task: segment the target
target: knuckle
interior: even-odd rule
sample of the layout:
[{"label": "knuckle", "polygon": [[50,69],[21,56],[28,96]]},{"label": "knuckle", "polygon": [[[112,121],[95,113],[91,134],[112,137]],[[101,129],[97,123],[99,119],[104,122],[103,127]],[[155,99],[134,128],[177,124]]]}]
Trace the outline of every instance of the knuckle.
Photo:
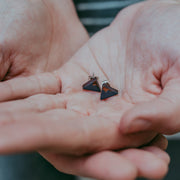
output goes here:
[{"label": "knuckle", "polygon": [[41,94],[37,94],[39,95],[35,95],[28,98],[26,100],[28,103],[33,104],[33,109],[34,107],[36,111],[41,112],[46,111],[44,110],[48,109],[48,106],[51,101],[50,100],[49,96],[47,95]]},{"label": "knuckle", "polygon": [[57,71],[53,71],[55,72],[51,73],[51,76],[55,79],[57,88],[57,90],[58,88],[60,93],[62,88],[62,83],[61,79],[59,75],[59,72]]}]

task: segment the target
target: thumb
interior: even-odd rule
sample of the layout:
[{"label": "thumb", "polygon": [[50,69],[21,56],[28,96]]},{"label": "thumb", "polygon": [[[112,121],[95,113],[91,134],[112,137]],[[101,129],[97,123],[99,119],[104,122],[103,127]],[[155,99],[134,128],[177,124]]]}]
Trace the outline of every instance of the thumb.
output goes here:
[{"label": "thumb", "polygon": [[143,131],[152,130],[160,133],[167,134],[172,134],[176,133],[180,131],[180,80],[174,80],[176,79],[169,81],[164,88],[161,94],[155,99],[149,102],[140,103],[136,105],[131,109],[124,114],[121,120],[120,128],[123,134],[124,133],[134,133],[139,131]]}]

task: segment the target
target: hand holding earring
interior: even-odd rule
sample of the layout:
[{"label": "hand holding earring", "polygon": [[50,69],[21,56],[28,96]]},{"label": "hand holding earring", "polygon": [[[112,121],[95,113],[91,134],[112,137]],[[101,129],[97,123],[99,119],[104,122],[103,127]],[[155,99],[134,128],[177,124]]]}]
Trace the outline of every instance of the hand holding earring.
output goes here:
[{"label": "hand holding earring", "polygon": [[105,100],[105,99],[109,98],[118,94],[118,90],[115,89],[111,87],[108,81],[107,80],[102,82],[102,90],[101,90],[98,82],[98,78],[93,75],[94,76],[90,76],[90,80],[83,85],[83,89],[86,90],[101,92],[101,96],[100,98],[101,100]]}]

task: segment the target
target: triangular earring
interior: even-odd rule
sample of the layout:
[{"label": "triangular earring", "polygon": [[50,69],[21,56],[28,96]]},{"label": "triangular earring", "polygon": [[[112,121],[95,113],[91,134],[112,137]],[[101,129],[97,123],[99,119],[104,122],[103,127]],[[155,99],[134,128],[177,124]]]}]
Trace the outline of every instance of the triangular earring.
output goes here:
[{"label": "triangular earring", "polygon": [[90,76],[90,80],[83,85],[83,89],[86,90],[94,91],[98,92],[102,92],[101,91],[97,78],[98,77]]},{"label": "triangular earring", "polygon": [[103,100],[116,95],[118,94],[118,90],[115,89],[111,87],[108,81],[104,81],[102,84],[101,101],[102,100]]}]

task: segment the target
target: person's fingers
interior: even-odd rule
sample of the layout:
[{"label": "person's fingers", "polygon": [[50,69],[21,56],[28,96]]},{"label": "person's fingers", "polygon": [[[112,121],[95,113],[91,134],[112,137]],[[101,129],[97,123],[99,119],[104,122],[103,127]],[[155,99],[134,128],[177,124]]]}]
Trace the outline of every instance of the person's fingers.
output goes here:
[{"label": "person's fingers", "polygon": [[[28,98],[19,100],[11,101],[0,103],[0,115],[3,115],[4,113],[13,115],[18,113],[19,117],[21,113],[36,112],[38,113],[46,111],[53,109],[57,109],[66,108],[66,99],[65,95],[59,93],[59,94],[54,95],[44,94],[40,94],[32,96]],[[1,120],[0,123],[2,122]]]},{"label": "person's fingers", "polygon": [[170,156],[163,150],[155,146],[148,146],[141,148],[144,150],[152,153],[159,158],[163,160],[168,164],[170,163]]},{"label": "person's fingers", "polygon": [[[47,99],[48,104],[45,108],[40,102],[40,107],[33,107],[30,105],[25,103],[21,103],[25,101],[23,100],[18,102],[16,107],[13,108],[18,109],[18,112],[4,109],[0,110],[0,136],[3,137],[4,136],[8,138],[2,138],[3,143],[6,142],[7,144],[2,148],[4,152],[12,150],[13,151],[25,151],[24,149],[31,151],[32,150],[37,150],[42,146],[38,147],[36,141],[33,141],[33,138],[41,138],[42,134],[47,134],[43,140],[43,146],[51,149],[55,151],[60,149],[61,153],[80,155],[104,150],[109,149],[118,149],[128,147],[137,147],[143,144],[146,144],[153,139],[156,133],[152,132],[137,133],[137,134],[123,136],[119,131],[118,123],[119,117],[118,113],[111,118],[103,117],[96,114],[92,115],[87,115],[80,111],[75,110],[70,107],[66,109],[69,103],[63,102],[67,100],[61,99],[59,100],[57,99],[65,96],[60,93],[59,97],[55,96],[57,98],[55,102],[49,103]],[[21,142],[29,138],[32,142],[27,145],[21,144]],[[33,133],[34,129],[40,129],[38,134]],[[45,111],[48,109],[53,109],[57,106],[57,110],[51,110]],[[38,103],[36,99],[35,99],[35,104]],[[13,106],[9,106],[10,108],[16,105],[14,103]],[[43,97],[48,95],[39,95]],[[32,96],[29,100],[33,100]],[[45,138],[50,139],[45,141]],[[20,111],[22,107],[23,112]],[[7,105],[12,103],[8,102]],[[49,94],[48,97],[52,97]],[[23,130],[23,136],[21,135]]]},{"label": "person's fingers", "polygon": [[141,103],[136,105],[131,109],[125,113],[121,120],[120,128],[122,133],[132,133],[140,131],[150,130],[154,130],[157,132],[164,134],[172,134],[176,133],[180,131],[180,113],[179,109],[180,103],[180,85],[179,87],[180,80],[174,80],[176,79],[169,81],[164,88],[162,94],[154,100],[153,100],[149,102]]},{"label": "person's fingers", "polygon": [[87,153],[91,153],[108,149],[118,149],[128,147],[137,147],[143,144],[145,144],[149,141],[154,138],[155,134],[153,133],[139,133],[135,135],[122,136],[119,132],[118,124],[103,117],[93,116],[87,116],[78,112],[72,110],[64,109],[57,109],[44,112],[33,112],[15,113],[1,113],[0,120],[0,153],[7,153],[28,151],[32,151],[42,149],[48,149],[51,151],[68,154],[78,155],[82,155]]},{"label": "person's fingers", "polygon": [[150,146],[154,146],[158,147],[163,150],[166,150],[168,146],[168,141],[166,137],[165,137],[161,134],[157,135],[148,145]]},{"label": "person's fingers", "polygon": [[165,156],[163,150],[157,149],[150,149],[146,148],[148,149],[129,149],[121,151],[120,155],[127,159],[137,167],[138,171],[138,176],[141,177],[152,179],[160,179],[164,177],[168,171],[168,166],[169,162]]},{"label": "person's fingers", "polygon": [[30,151],[35,151],[43,149],[49,149],[49,151],[66,153],[66,151],[70,151],[73,147],[73,142],[78,145],[80,137],[82,136],[82,132],[79,131],[79,126],[76,126],[76,121],[79,117],[79,114],[72,111],[61,109],[57,109],[50,113],[25,113],[18,116],[18,114],[12,117],[12,115],[6,114],[0,116],[0,121],[5,122],[0,124],[0,154],[5,154]]},{"label": "person's fingers", "polygon": [[35,76],[23,77],[15,78],[11,80],[5,81],[0,83],[0,101],[4,101],[16,99],[24,98],[32,95],[41,93],[52,94],[59,93],[61,90],[61,81],[58,75],[57,76],[55,71],[54,73],[46,73],[34,75]]},{"label": "person's fingers", "polygon": [[166,150],[168,145],[168,141],[166,137],[161,134],[158,135],[147,145],[141,148],[147,151],[151,152],[157,156],[161,159],[165,161],[169,164],[170,163],[170,159],[169,155],[163,150]]},{"label": "person's fingers", "polygon": [[49,161],[59,170],[66,173],[71,174],[105,180],[112,179],[116,179],[123,180],[125,179],[130,180],[134,180],[136,177],[141,176],[148,178],[156,179],[163,178],[167,172],[168,169],[169,159],[168,155],[163,151],[156,147],[145,147],[144,150],[136,149],[130,149],[124,150],[120,152],[114,152],[106,151],[97,153],[92,155],[80,157],[69,156],[65,156],[58,154],[52,154],[41,152],[41,155],[45,157]]},{"label": "person's fingers", "polygon": [[106,151],[88,156],[80,157],[74,157],[58,155],[50,155],[46,153],[40,153],[49,161],[60,171],[70,174],[98,179],[105,180],[126,180],[134,180],[137,176],[137,170],[135,166],[128,160],[117,153],[109,151]]}]

